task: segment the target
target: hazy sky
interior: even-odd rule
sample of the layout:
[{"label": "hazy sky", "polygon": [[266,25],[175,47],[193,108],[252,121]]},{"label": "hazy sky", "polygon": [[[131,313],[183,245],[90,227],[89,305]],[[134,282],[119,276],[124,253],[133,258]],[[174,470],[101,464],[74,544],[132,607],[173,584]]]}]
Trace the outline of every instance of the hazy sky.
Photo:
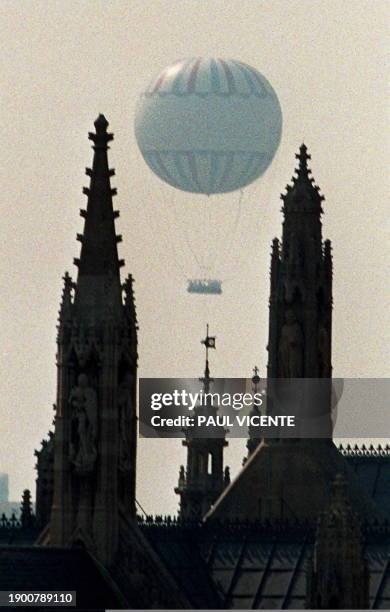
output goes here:
[{"label": "hazy sky", "polygon": [[[117,226],[124,239],[119,249],[135,279],[140,335],[140,376],[199,376],[204,363],[200,343],[207,317],[218,344],[211,363],[214,376],[247,376],[255,363],[265,372],[268,317],[270,239],[281,233],[280,192],[291,178],[295,164],[294,153],[304,138],[312,155],[313,173],[325,196],[324,236],[333,240],[335,266],[333,358],[335,376],[387,377],[388,281],[385,262],[388,237],[385,166],[389,158],[386,107],[386,25],[389,3],[381,0],[167,0],[45,1],[1,0],[0,27],[1,188],[0,341],[0,471],[10,472],[12,497],[19,498],[23,487],[34,487],[33,452],[50,426],[55,395],[55,326],[64,270],[76,273],[71,261],[80,251],[74,235],[83,228],[78,209],[86,204],[80,189],[87,183],[83,168],[92,160],[87,134],[99,112],[105,113],[116,136],[109,157],[117,172],[112,184],[118,188],[116,203],[122,214]],[[138,152],[133,133],[133,116],[137,97],[153,75],[176,59],[196,55],[234,57],[254,66],[270,80],[279,97],[284,115],[284,132],[279,152],[268,174],[247,192],[243,205],[243,218],[230,259],[223,253],[220,274],[228,279],[223,296],[203,300],[185,293],[185,275],[194,273],[191,256],[181,236],[198,214],[198,201],[182,200],[152,176]],[[179,441],[142,440],[139,446],[138,497],[148,511],[175,511],[177,504],[173,490],[184,454]],[[219,221],[230,225],[236,201],[230,196],[220,202]],[[236,442],[227,456],[235,474],[244,453],[245,440]],[[206,245],[196,237],[194,248],[201,253]]]}]

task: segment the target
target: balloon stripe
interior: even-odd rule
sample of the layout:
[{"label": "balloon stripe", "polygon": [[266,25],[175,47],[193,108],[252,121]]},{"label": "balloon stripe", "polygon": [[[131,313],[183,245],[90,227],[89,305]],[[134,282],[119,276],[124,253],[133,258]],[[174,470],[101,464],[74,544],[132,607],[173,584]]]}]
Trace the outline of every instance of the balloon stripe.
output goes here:
[{"label": "balloon stripe", "polygon": [[210,63],[211,79],[211,89],[212,93],[216,93],[215,94],[219,92],[221,87],[219,74],[217,62],[213,59],[212,58]]},{"label": "balloon stripe", "polygon": [[240,176],[241,182],[244,184],[248,184],[248,180],[250,176],[252,176],[254,172],[257,172],[257,166],[258,154],[256,153],[251,153],[248,159],[247,160],[246,167],[242,172]]},{"label": "balloon stripe", "polygon": [[228,84],[228,94],[232,94],[236,93],[236,88],[235,84],[234,77],[229,67],[225,61],[221,59],[219,60],[225,72]]},{"label": "balloon stripe", "polygon": [[154,155],[156,164],[160,171],[160,177],[165,176],[165,180],[170,184],[176,187],[180,187],[180,183],[178,183],[168,170],[165,165],[161,156],[160,152],[156,151],[154,151]]},{"label": "balloon stripe", "polygon": [[197,185],[199,192],[204,192],[200,184],[198,176],[197,169],[195,154],[191,151],[186,153],[186,156],[188,160],[189,166],[193,181]]},{"label": "balloon stripe", "polygon": [[225,162],[225,166],[224,171],[219,183],[219,189],[224,188],[229,175],[231,172],[233,166],[235,154],[233,153],[228,153],[226,157],[228,158]]},{"label": "balloon stripe", "polygon": [[201,57],[197,59],[190,73],[187,88],[187,93],[192,93],[195,91],[196,79],[196,78],[201,61]]},{"label": "balloon stripe", "polygon": [[163,83],[165,79],[166,73],[166,71],[164,71],[160,76],[157,81],[152,91],[152,93],[154,93],[158,92]]},{"label": "balloon stripe", "polygon": [[[177,152],[173,153],[175,161],[175,165],[180,177],[184,183],[188,184],[188,180],[189,182],[190,180],[191,188],[197,190],[197,188],[196,184],[192,181],[191,180],[191,175],[187,172],[184,170],[182,162],[183,152]],[[183,153],[186,154],[186,152]]]},{"label": "balloon stripe", "polygon": [[251,76],[246,66],[237,61],[234,61],[234,63],[237,67],[238,69],[244,77],[251,93],[256,96],[260,96],[257,88],[251,77]]},{"label": "balloon stripe", "polygon": [[169,93],[176,95],[182,95],[185,90],[186,84],[186,70],[188,66],[192,64],[192,60],[190,58],[185,60],[181,60],[177,63],[182,63],[182,69],[178,73],[174,79],[172,83],[171,88]]},{"label": "balloon stripe", "polygon": [[218,173],[219,161],[219,157],[216,155],[211,153],[210,156],[210,174],[208,190],[208,194],[213,193],[215,189],[215,185]]},{"label": "balloon stripe", "polygon": [[258,72],[246,64],[242,62],[237,62],[242,65],[255,80],[257,84],[257,88],[258,94],[261,97],[265,97],[269,94],[268,93],[267,89],[263,80],[260,76]]}]

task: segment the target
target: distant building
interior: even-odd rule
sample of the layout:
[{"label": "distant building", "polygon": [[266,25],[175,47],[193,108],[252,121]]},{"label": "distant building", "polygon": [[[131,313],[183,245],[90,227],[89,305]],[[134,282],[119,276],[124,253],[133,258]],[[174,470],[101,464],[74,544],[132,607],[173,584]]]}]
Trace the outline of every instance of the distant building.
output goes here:
[{"label": "distant building", "polygon": [[8,502],[9,496],[9,478],[8,474],[4,473],[0,473],[0,502]]},{"label": "distant building", "polygon": [[20,512],[20,507],[21,503],[20,502],[4,501],[5,502],[0,502],[0,519],[3,515],[7,518],[10,519],[14,514],[16,518],[19,518]]},{"label": "distant building", "polygon": [[9,519],[14,515],[18,519],[20,515],[21,505],[21,501],[9,501],[9,475],[6,473],[0,473],[0,519],[3,515]]}]

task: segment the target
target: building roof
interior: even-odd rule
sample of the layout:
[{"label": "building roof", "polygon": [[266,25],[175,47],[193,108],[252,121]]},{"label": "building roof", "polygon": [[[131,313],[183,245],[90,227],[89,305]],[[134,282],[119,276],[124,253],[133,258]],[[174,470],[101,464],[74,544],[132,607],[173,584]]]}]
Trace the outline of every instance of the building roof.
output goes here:
[{"label": "building roof", "polygon": [[376,449],[372,445],[367,449],[363,444],[360,448],[356,445],[353,449],[349,446],[344,448],[341,444],[339,448],[342,455],[347,458],[349,464],[350,464],[372,499],[376,502],[376,505],[383,510],[386,515],[390,518],[390,446],[383,448],[379,445]]},{"label": "building roof", "polygon": [[[371,482],[368,486],[362,470],[357,470],[349,458],[338,451],[335,445],[328,440],[317,440],[285,440],[281,442],[269,441],[262,442],[251,455],[238,475],[231,483],[212,507],[206,516],[206,520],[256,520],[260,517],[265,518],[282,518],[316,521],[319,513],[328,505],[331,493],[331,484],[338,473],[342,473],[346,477],[349,498],[354,509],[363,520],[383,520],[388,516],[386,508],[378,504],[378,495],[382,490],[382,485],[374,490]],[[390,472],[390,461],[385,461],[381,479],[387,480]],[[372,466],[369,471],[375,476],[379,468]],[[368,463],[379,458],[367,458]]]},{"label": "building roof", "polygon": [[83,549],[73,549],[42,547],[1,547],[0,552],[0,590],[9,591],[76,591],[77,607],[87,609],[115,608],[124,607],[119,593],[88,552]]},{"label": "building roof", "polygon": [[[140,528],[155,552],[194,608],[268,608],[305,608],[307,563],[313,552],[314,532],[309,523],[284,522],[279,524],[239,522],[216,522],[200,525],[160,519],[139,522]],[[73,590],[78,591],[78,607],[118,608],[120,595],[108,577],[85,550],[31,546],[38,536],[37,528],[22,529],[19,521],[4,520],[0,521],[0,590],[18,589]],[[374,609],[390,609],[390,528],[377,526],[366,527],[365,556],[368,562],[370,577],[370,607]],[[371,496],[389,510],[389,498],[390,458],[388,452],[362,448],[350,449],[339,447],[341,452]]]},{"label": "building roof", "polygon": [[167,528],[160,523],[151,524],[141,522],[140,527],[164,564],[188,599],[195,608],[202,609],[213,608],[217,609],[222,607],[222,602],[201,552],[200,541],[201,531],[195,529]]},{"label": "building roof", "polygon": [[[308,563],[313,553],[314,532],[303,524],[280,525],[227,523],[210,526],[184,525],[160,522],[144,524],[144,532],[166,562],[170,570],[183,585],[192,580],[192,596],[199,588],[203,589],[205,571],[211,576],[222,608],[243,609],[304,609],[306,598],[306,578]],[[390,530],[368,530],[365,552],[370,572],[370,607],[374,609],[390,609]],[[202,592],[210,608],[216,605],[208,598],[210,590]]]}]

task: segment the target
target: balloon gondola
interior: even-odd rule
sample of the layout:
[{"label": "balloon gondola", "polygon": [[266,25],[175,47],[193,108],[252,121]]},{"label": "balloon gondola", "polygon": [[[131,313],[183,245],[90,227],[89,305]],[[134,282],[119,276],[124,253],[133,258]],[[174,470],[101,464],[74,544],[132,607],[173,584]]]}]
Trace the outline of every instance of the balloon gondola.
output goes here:
[{"label": "balloon gondola", "polygon": [[187,289],[188,293],[197,294],[218,295],[222,294],[222,283],[220,280],[212,279],[189,279]]}]

